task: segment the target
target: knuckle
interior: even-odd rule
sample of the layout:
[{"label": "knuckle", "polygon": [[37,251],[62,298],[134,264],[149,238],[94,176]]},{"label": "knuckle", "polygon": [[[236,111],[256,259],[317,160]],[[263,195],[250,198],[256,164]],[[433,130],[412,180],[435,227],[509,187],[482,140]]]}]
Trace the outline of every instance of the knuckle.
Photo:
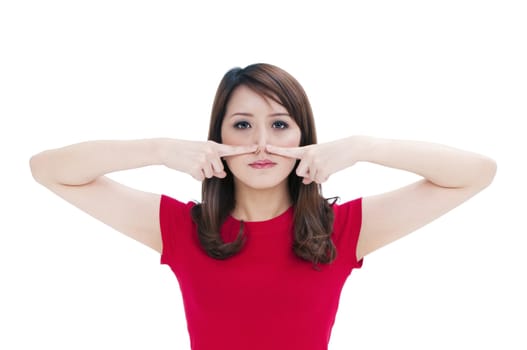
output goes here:
[{"label": "knuckle", "polygon": [[198,174],[198,172],[194,172],[190,174],[192,175],[191,176],[195,179],[199,181],[203,181],[203,176],[200,171]]},{"label": "knuckle", "polygon": [[312,163],[315,167],[319,168],[323,165],[324,161],[319,155],[314,155],[312,159]]},{"label": "knuckle", "polygon": [[308,158],[312,158],[311,159],[315,157],[316,153],[315,149],[310,147],[306,150],[305,154]]},{"label": "knuckle", "polygon": [[190,170],[191,170],[192,173],[198,173],[200,172],[202,168],[201,164],[198,163],[200,162],[196,163],[192,166]]},{"label": "knuckle", "polygon": [[208,162],[207,155],[205,154],[200,154],[197,158],[197,162],[202,168]]},{"label": "knuckle", "polygon": [[210,148],[206,148],[204,154],[204,158],[205,160],[209,160],[215,157],[216,151],[214,149]]}]

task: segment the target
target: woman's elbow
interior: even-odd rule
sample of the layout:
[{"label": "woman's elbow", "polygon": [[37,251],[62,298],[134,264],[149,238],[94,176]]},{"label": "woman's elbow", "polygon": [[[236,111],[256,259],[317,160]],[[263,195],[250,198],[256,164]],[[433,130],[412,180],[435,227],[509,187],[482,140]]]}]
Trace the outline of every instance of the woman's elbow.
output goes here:
[{"label": "woman's elbow", "polygon": [[44,153],[39,153],[32,156],[29,161],[30,170],[34,180],[41,184],[45,183],[46,176],[45,175],[46,171],[45,160],[43,154]]},{"label": "woman's elbow", "polygon": [[488,187],[492,183],[497,171],[497,163],[494,159],[487,157],[483,157],[481,160],[476,177],[475,185],[482,189]]}]

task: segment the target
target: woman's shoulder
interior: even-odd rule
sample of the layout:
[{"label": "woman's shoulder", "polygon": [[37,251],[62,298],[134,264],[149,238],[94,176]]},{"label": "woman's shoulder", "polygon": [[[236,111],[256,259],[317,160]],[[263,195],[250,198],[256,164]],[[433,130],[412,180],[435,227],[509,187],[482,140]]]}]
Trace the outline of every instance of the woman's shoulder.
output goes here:
[{"label": "woman's shoulder", "polygon": [[357,230],[360,230],[362,219],[362,197],[360,197],[340,203],[335,201],[331,206],[333,210],[334,214],[334,225],[335,229],[345,228]]},{"label": "woman's shoulder", "polygon": [[191,208],[198,204],[198,202],[194,201],[189,201],[185,202],[170,196],[171,195],[162,194],[161,197],[161,205],[174,208],[183,207],[187,208]]},{"label": "woman's shoulder", "polygon": [[334,212],[334,221],[333,226],[332,239],[337,248],[338,254],[342,257],[347,257],[343,260],[351,263],[353,268],[357,268],[362,266],[362,261],[358,261],[357,258],[356,251],[362,223],[362,197],[361,197],[339,203],[333,203],[332,208]]},{"label": "woman's shoulder", "polygon": [[160,201],[160,211],[159,215],[162,223],[167,222],[179,221],[191,218],[191,214],[192,208],[198,204],[197,202],[193,201],[184,202],[180,200],[162,193]]},{"label": "woman's shoulder", "polygon": [[328,200],[335,214],[347,214],[361,212],[362,204],[362,197],[360,197],[342,202],[340,202],[340,198],[332,198]]}]

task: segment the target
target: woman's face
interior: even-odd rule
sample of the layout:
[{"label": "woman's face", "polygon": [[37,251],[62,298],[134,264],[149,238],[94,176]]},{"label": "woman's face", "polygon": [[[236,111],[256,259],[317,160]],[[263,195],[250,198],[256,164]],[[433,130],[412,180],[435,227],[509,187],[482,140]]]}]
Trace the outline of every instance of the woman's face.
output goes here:
[{"label": "woman's face", "polygon": [[301,129],[283,106],[270,99],[262,96],[242,84],[233,91],[227,106],[221,129],[222,143],[230,145],[259,145],[259,152],[248,154],[226,157],[224,158],[235,179],[236,186],[244,185],[256,189],[267,189],[286,184],[286,179],[294,168],[296,160],[272,154],[266,153],[266,144],[284,147],[298,147],[301,139]]}]

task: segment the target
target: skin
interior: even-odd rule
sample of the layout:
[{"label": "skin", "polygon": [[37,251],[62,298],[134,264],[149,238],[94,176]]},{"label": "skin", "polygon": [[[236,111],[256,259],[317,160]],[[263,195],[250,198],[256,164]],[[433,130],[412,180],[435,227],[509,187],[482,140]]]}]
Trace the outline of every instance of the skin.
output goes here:
[{"label": "skin", "polygon": [[[190,175],[199,181],[215,176],[220,178],[226,176],[221,159],[225,159],[235,177],[236,197],[235,217],[249,221],[269,219],[284,211],[291,203],[284,180],[292,169],[296,160],[300,161],[297,171],[304,183],[323,183],[333,174],[363,161],[415,173],[423,178],[406,186],[373,196],[364,197],[362,203],[362,225],[356,254],[359,259],[427,224],[469,199],[491,183],[496,173],[496,163],[486,156],[437,144],[417,141],[381,139],[367,136],[357,135],[326,143],[299,147],[299,131],[292,122],[286,130],[275,128],[283,122],[290,122],[281,106],[261,97],[246,88],[239,87],[228,104],[227,116],[222,126],[223,143],[180,140],[166,138],[124,141],[89,141],[39,153],[31,158],[30,167],[36,181],[87,213],[117,230],[157,251],[162,252],[162,243],[159,225],[159,209],[160,195],[136,190],[109,179],[106,173],[152,165],[161,165]],[[255,170],[247,166],[257,159],[270,159],[278,164],[275,168]],[[249,128],[243,129],[233,127],[234,120],[245,121]]]},{"label": "skin", "polygon": [[[261,96],[245,86],[239,86],[233,93],[227,107],[221,130],[222,140],[225,144],[240,146],[248,146],[257,145],[259,151],[252,153],[225,157],[227,165],[234,175],[236,207],[232,215],[237,218],[247,221],[259,221],[271,218],[283,212],[292,204],[287,187],[287,178],[295,166],[296,159],[276,154],[271,154],[266,150],[267,145],[271,144],[286,148],[299,146],[301,137],[301,131],[299,127],[284,107],[272,100]],[[271,168],[265,169],[255,169],[248,164],[260,160],[268,160],[277,164]]]}]

